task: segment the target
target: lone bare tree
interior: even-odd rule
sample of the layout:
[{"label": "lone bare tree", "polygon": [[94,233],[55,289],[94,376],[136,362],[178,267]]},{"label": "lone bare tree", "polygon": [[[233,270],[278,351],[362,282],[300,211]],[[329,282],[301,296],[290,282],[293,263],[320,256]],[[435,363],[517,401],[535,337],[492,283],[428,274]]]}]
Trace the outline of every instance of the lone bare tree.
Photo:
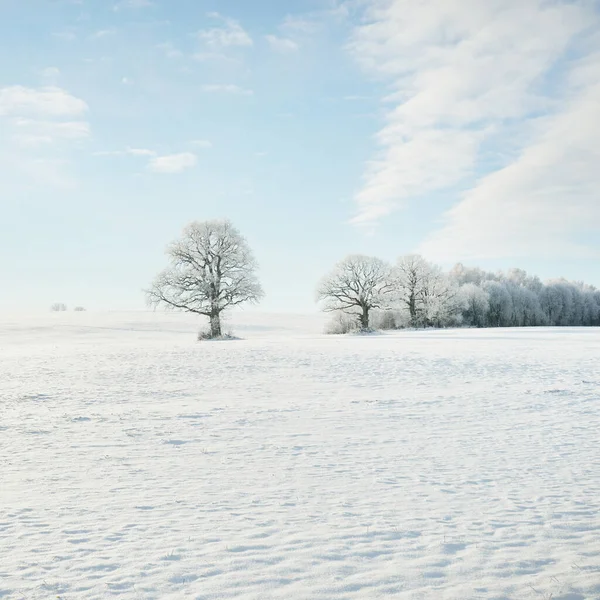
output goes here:
[{"label": "lone bare tree", "polygon": [[202,222],[193,222],[184,229],[182,238],[168,246],[166,253],[170,259],[170,266],[160,273],[146,293],[149,306],[162,306],[206,316],[210,319],[210,338],[221,337],[221,314],[227,309],[249,302],[257,302],[263,297],[263,291],[255,273],[256,263],[246,240],[229,220],[213,220]]},{"label": "lone bare tree", "polygon": [[390,295],[393,290],[393,285],[390,277],[391,269],[389,265],[378,258],[359,255],[351,255],[337,264],[331,272],[323,278],[317,289],[317,299],[325,301],[324,311],[338,311],[357,316],[361,329],[368,329],[371,309],[387,308]]}]

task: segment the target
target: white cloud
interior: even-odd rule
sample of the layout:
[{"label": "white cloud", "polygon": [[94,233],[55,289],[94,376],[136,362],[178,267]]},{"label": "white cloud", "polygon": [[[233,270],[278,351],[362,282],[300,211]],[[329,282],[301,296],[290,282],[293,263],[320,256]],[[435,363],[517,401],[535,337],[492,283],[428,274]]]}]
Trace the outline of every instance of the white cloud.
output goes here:
[{"label": "white cloud", "polygon": [[88,110],[87,104],[82,100],[72,95],[65,90],[54,86],[48,86],[37,89],[17,85],[0,88],[0,116],[4,115],[66,117],[80,115]]},{"label": "white cloud", "polygon": [[160,174],[177,174],[193,167],[197,164],[197,157],[194,153],[187,152],[165,155],[158,155],[154,150],[143,148],[135,148],[129,147],[124,150],[94,152],[96,156],[127,156],[140,157],[148,159],[146,167],[149,171]]},{"label": "white cloud", "polygon": [[578,68],[577,77],[583,75],[587,81],[561,111],[543,120],[539,127],[540,132],[512,163],[480,180],[446,216],[445,225],[427,238],[419,250],[436,260],[450,256],[457,259],[534,256],[545,257],[600,257],[599,249],[593,250],[577,240],[583,235],[600,233],[600,203],[598,194],[600,189],[600,112],[600,55],[597,55],[592,68],[586,63],[584,75]]},{"label": "white cloud", "polygon": [[93,154],[99,156],[123,156],[128,155],[132,156],[149,157],[153,157],[158,154],[154,151],[149,149],[141,148],[133,148],[129,147],[125,150],[103,151],[98,151]]},{"label": "white cloud", "polygon": [[207,84],[202,86],[202,91],[209,93],[226,93],[230,94],[239,95],[249,96],[253,95],[253,90],[246,89],[234,84]]},{"label": "white cloud", "polygon": [[197,158],[195,154],[187,152],[182,153],[155,157],[150,160],[148,167],[152,172],[163,174],[175,174],[180,173],[190,168],[194,167],[197,163]]},{"label": "white cloud", "polygon": [[114,36],[116,34],[116,30],[114,29],[103,29],[97,31],[90,35],[90,39],[95,40],[97,40],[105,38]]},{"label": "white cloud", "polygon": [[217,13],[209,13],[208,17],[217,18],[223,21],[223,26],[206,29],[198,32],[197,36],[201,43],[209,49],[213,51],[221,51],[228,48],[235,47],[248,47],[253,45],[253,41],[250,36],[236,20],[223,17]]},{"label": "white cloud", "polygon": [[[0,129],[7,134],[0,137],[0,151],[9,170],[17,174],[17,180],[26,185],[49,185],[63,188],[75,186],[76,181],[69,168],[70,164],[69,151],[73,145],[90,137],[90,124],[80,118],[89,110],[87,104],[67,91],[55,86],[32,88],[16,85],[0,88]],[[57,73],[53,70],[45,75],[54,75]]]},{"label": "white cloud", "polygon": [[299,44],[291,39],[277,36],[275,35],[266,35],[265,38],[273,50],[280,52],[296,52],[299,48]]},{"label": "white cloud", "polygon": [[213,146],[212,142],[208,140],[204,139],[198,139],[190,141],[190,144],[196,147],[206,149],[212,148]]},{"label": "white cloud", "polygon": [[156,152],[148,149],[140,148],[127,148],[126,153],[131,155],[134,156],[156,156]]},{"label": "white cloud", "polygon": [[22,118],[18,118],[13,121],[15,131],[13,138],[19,145],[31,147],[54,143],[67,140],[69,141],[87,139],[90,135],[90,127],[88,123],[83,121],[44,121]]},{"label": "white cloud", "polygon": [[[555,83],[569,63],[560,64],[569,48],[579,40],[587,27],[598,19],[583,0],[560,0],[556,2],[508,0],[481,2],[477,0],[370,0],[366,23],[356,30],[349,47],[368,73],[391,86],[385,124],[376,136],[381,149],[366,168],[364,185],[356,197],[357,211],[354,223],[372,223],[430,192],[455,186],[474,187],[448,215],[447,226],[424,243],[422,251],[439,256],[445,253],[506,253],[506,234],[522,240],[513,245],[523,251],[528,232],[534,232],[538,241],[577,221],[571,203],[596,213],[588,193],[598,182],[590,184],[590,177],[596,178],[588,163],[595,154],[589,146],[599,121],[590,108],[595,93],[589,87],[591,76],[567,103]],[[515,130],[510,143],[509,160],[515,144],[523,148],[513,163],[476,183],[476,178],[484,149],[501,153]],[[540,114],[550,115],[544,123],[547,133],[535,135],[535,125]],[[585,118],[584,132],[576,124]]]},{"label": "white cloud", "polygon": [[308,35],[312,35],[319,29],[319,25],[317,21],[300,16],[288,15],[281,24],[281,29],[290,33]]}]

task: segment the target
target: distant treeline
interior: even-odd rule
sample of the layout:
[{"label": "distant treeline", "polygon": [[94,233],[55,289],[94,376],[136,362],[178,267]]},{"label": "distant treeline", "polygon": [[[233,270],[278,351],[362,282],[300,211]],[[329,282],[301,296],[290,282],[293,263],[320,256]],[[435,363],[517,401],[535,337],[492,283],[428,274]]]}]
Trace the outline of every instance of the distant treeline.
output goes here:
[{"label": "distant treeline", "polygon": [[588,284],[560,279],[543,282],[536,276],[530,276],[522,269],[512,269],[507,272],[490,272],[458,264],[448,272],[416,255],[402,256],[393,267],[374,257],[354,255],[340,262],[331,273],[322,280],[317,296],[325,302],[325,310],[335,313],[330,329],[335,334],[358,328],[388,329],[414,327],[519,327],[542,326],[600,326],[600,290]]}]

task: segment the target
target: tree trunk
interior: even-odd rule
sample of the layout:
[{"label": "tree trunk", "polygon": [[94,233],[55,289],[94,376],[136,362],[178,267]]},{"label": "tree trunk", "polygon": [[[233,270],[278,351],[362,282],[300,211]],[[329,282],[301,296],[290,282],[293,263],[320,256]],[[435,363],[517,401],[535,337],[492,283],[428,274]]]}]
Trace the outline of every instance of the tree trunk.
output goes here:
[{"label": "tree trunk", "polygon": [[417,322],[416,299],[414,291],[411,291],[409,298],[409,310],[411,325],[415,326]]},{"label": "tree trunk", "polygon": [[365,330],[369,328],[369,307],[365,305],[363,306],[362,307],[362,313],[360,316],[360,321],[361,329]]},{"label": "tree trunk", "polygon": [[216,338],[221,337],[222,333],[221,328],[220,313],[213,313],[210,318],[211,337]]}]

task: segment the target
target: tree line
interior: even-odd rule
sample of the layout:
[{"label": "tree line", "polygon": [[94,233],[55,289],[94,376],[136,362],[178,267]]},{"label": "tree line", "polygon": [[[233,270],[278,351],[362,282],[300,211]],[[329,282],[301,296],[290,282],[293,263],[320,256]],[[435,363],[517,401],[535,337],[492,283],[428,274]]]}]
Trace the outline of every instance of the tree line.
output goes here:
[{"label": "tree line", "polygon": [[[494,273],[458,264],[448,272],[418,255],[401,256],[393,266],[379,258],[352,254],[338,263],[319,283],[316,298],[324,310],[334,314],[330,332],[342,333],[357,329],[388,329],[412,327],[462,327],[591,326],[600,326],[600,291],[582,282],[571,282],[561,279],[544,282],[518,268]],[[224,311],[239,305],[258,302],[264,294],[256,274],[257,264],[246,240],[228,219],[189,223],[182,236],[167,247],[169,264],[157,277],[146,292],[148,305],[186,311],[207,317],[210,328],[202,337],[217,338],[222,337],[221,318]]]},{"label": "tree line", "polygon": [[331,330],[343,332],[356,328],[366,329],[371,327],[383,329],[414,327],[520,327],[543,326],[600,326],[600,290],[588,284],[559,279],[542,282],[537,276],[530,276],[522,269],[511,269],[506,272],[490,272],[457,264],[448,273],[418,255],[401,256],[394,266],[374,257],[355,255],[342,260],[321,282],[317,294],[318,299],[324,302],[324,310],[338,313]]}]

